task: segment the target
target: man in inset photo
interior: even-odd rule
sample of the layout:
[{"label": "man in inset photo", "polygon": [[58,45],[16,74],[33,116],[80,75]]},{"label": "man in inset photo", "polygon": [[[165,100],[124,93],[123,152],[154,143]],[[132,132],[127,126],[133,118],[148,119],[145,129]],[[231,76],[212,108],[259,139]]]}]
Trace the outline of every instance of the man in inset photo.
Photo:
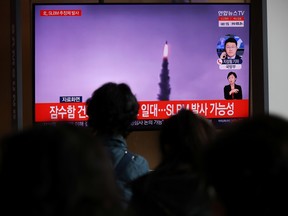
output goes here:
[{"label": "man in inset photo", "polygon": [[236,39],[232,37],[229,37],[225,42],[224,47],[224,51],[221,53],[220,58],[223,59],[241,59],[241,56],[237,55],[237,49],[238,51],[237,43]]}]

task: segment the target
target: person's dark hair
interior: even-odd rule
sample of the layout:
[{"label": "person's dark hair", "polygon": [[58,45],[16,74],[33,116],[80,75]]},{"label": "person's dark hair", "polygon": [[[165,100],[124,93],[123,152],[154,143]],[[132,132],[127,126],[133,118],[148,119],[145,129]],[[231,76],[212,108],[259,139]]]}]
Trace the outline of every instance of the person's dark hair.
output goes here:
[{"label": "person's dark hair", "polygon": [[288,215],[287,205],[288,201],[287,195],[288,191],[288,121],[278,116],[268,115],[254,117],[234,123],[230,128],[220,132],[219,136],[207,152],[206,159],[206,167],[209,184],[213,186],[217,195],[227,211],[227,215],[233,216],[248,215]]},{"label": "person's dark hair", "polygon": [[215,129],[213,125],[205,118],[199,115],[195,114],[190,110],[182,109],[176,115],[172,116],[164,121],[160,131],[159,140],[160,144],[160,148],[162,155],[162,160],[161,164],[168,164],[174,166],[183,164],[190,164],[192,169],[197,172],[202,172],[202,154],[207,145],[214,137],[215,133]]},{"label": "person's dark hair", "polygon": [[177,113],[164,121],[160,129],[159,139],[160,151],[162,157],[159,165],[151,172],[139,178],[132,182],[133,196],[129,206],[135,211],[135,215],[159,215],[163,216],[174,215],[211,215],[210,203],[210,199],[208,195],[204,173],[203,160],[205,149],[214,136],[216,131],[213,125],[206,118],[194,113],[190,110],[186,109],[182,109]]},{"label": "person's dark hair", "polygon": [[236,78],[237,78],[237,74],[236,73],[231,71],[231,72],[228,73],[227,78],[228,79],[230,75],[232,75]]},{"label": "person's dark hair", "polygon": [[113,211],[118,212],[120,208],[120,197],[118,189],[116,186],[112,165],[110,158],[102,145],[98,143],[87,128],[82,128],[69,125],[34,127],[8,135],[2,138],[0,148],[0,187],[1,207],[0,212],[15,215],[26,213],[33,216],[40,216],[61,215],[72,216],[111,215]]},{"label": "person's dark hair", "polygon": [[226,39],[224,46],[224,48],[226,48],[226,44],[229,43],[235,43],[237,47],[237,42],[235,38],[233,37],[228,37],[230,38]]},{"label": "person's dark hair", "polygon": [[87,99],[87,108],[88,122],[88,126],[92,128],[99,133],[104,134],[111,135],[120,134],[126,137],[129,133],[129,128],[133,120],[136,120],[138,112],[139,106],[136,96],[132,92],[130,88],[127,84],[123,83],[118,84],[110,82],[103,85],[99,88],[94,91],[91,98]]}]

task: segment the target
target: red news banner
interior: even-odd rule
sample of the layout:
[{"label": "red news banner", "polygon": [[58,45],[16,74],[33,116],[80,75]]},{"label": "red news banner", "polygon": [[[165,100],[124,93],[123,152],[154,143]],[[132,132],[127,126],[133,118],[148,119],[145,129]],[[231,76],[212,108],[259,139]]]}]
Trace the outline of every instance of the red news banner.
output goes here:
[{"label": "red news banner", "polygon": [[[249,100],[193,100],[191,101],[139,101],[139,107],[138,120],[161,119],[165,119],[177,113],[181,109],[183,108],[191,110],[198,114],[210,119],[215,118],[241,118],[249,116]],[[72,121],[85,121],[89,118],[86,114],[86,105],[83,101],[83,103],[37,103],[35,107],[35,121],[39,122]]]},{"label": "red news banner", "polygon": [[40,16],[82,16],[82,10],[40,10]]}]

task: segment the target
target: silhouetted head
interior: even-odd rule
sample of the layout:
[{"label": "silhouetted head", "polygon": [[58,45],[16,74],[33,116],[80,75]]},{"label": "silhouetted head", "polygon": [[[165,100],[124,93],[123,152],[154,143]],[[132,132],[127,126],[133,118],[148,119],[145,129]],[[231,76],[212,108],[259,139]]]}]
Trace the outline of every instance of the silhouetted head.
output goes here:
[{"label": "silhouetted head", "polygon": [[138,112],[139,107],[138,102],[135,96],[128,85],[124,83],[117,84],[110,82],[103,85],[97,89],[93,92],[92,97],[87,100],[87,112],[88,118],[88,126],[94,129],[97,133],[109,135],[117,135],[122,134],[125,138],[129,132],[129,128],[133,120],[136,120]]},{"label": "silhouetted head", "polygon": [[108,155],[102,144],[98,143],[87,128],[78,128],[71,125],[58,125],[56,126],[48,126],[28,128],[22,131],[6,136],[1,140],[0,151],[0,189],[1,205],[0,212],[11,215],[17,215],[25,213],[33,216],[60,215],[75,216],[108,215],[114,211],[119,211],[120,207],[120,196],[115,182],[112,164]]},{"label": "silhouetted head", "polygon": [[202,168],[202,155],[204,150],[209,142],[214,138],[215,130],[214,126],[208,120],[201,116],[193,113],[191,110],[182,109],[176,114],[165,120],[161,128],[160,133],[160,147],[162,155],[162,163],[173,164],[187,164],[195,170],[200,172]]},{"label": "silhouetted head", "polygon": [[229,216],[252,215],[288,215],[287,205],[288,201],[287,195],[288,191],[288,122],[280,117],[264,115],[233,123],[231,127],[221,132],[213,145],[210,146],[206,156],[206,165],[209,183],[215,188],[216,193],[223,204]]}]

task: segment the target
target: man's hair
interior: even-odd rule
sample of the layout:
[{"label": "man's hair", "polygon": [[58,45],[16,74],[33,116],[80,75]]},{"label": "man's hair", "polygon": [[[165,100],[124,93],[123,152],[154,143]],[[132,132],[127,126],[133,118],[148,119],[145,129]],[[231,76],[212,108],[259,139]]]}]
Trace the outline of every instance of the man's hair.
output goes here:
[{"label": "man's hair", "polygon": [[228,37],[230,38],[226,39],[225,43],[225,47],[226,49],[226,44],[229,43],[235,43],[237,47],[237,42],[235,38],[233,37]]},{"label": "man's hair", "polygon": [[138,112],[139,107],[138,102],[136,96],[132,92],[130,88],[127,84],[123,83],[118,84],[111,82],[104,84],[93,92],[92,97],[87,100],[87,108],[88,122],[88,126],[92,128],[99,133],[109,135],[116,135],[120,134],[126,137],[129,133],[129,128],[133,120],[136,120]]}]

